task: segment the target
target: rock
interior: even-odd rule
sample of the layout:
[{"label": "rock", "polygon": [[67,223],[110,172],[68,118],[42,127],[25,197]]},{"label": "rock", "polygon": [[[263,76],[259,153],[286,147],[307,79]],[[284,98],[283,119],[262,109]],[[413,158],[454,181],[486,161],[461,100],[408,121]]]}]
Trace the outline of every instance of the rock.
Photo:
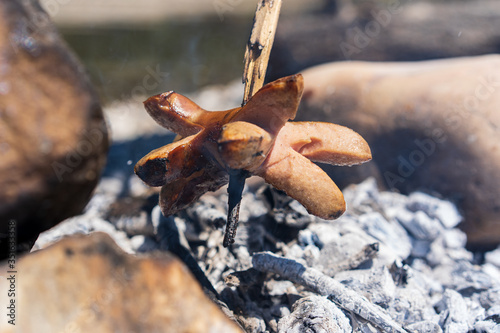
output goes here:
[{"label": "rock", "polygon": [[[410,61],[476,55],[500,52],[499,39],[500,9],[496,1],[480,0],[473,3],[463,1],[458,6],[456,2],[398,1],[383,2],[376,0],[350,1],[333,0],[327,3],[336,3],[337,10],[329,13],[321,12],[281,17],[271,56],[268,76],[271,80],[298,72],[308,67],[326,62],[352,60],[379,61]],[[446,23],[441,19],[447,17]]]},{"label": "rock", "polygon": [[59,36],[46,14],[35,1],[1,1],[0,9],[0,105],[0,189],[0,259],[7,256],[7,233],[8,223],[14,224],[17,231],[17,250],[28,250],[40,232],[49,228],[66,218],[80,213],[87,203],[96,184],[105,161],[108,146],[107,129],[97,97],[81,65]]},{"label": "rock", "polygon": [[[351,128],[360,133],[371,146],[373,161],[362,166],[353,167],[346,171],[331,168],[327,169],[332,177],[341,187],[365,179],[367,175],[373,175],[385,187],[407,193],[419,190],[437,193],[456,204],[465,214],[465,220],[460,227],[467,233],[470,246],[493,249],[500,241],[499,215],[500,177],[500,115],[497,111],[500,107],[500,77],[496,70],[500,65],[500,55],[487,55],[475,57],[408,63],[369,63],[363,62],[333,63],[311,68],[303,72],[305,85],[304,95],[297,120],[312,120],[331,121]],[[446,227],[456,225],[459,214],[449,206],[442,211],[435,211],[433,217],[448,221]]]},{"label": "rock", "polygon": [[332,302],[325,297],[319,296],[310,296],[299,299],[293,306],[293,312],[289,315],[282,318],[278,323],[278,332],[282,333],[286,332],[291,333],[316,332],[321,333],[334,333],[353,332],[349,320],[341,310]]},{"label": "rock", "polygon": [[158,255],[140,258],[128,255],[122,252],[106,234],[96,233],[89,236],[75,236],[66,238],[49,248],[27,255],[19,260],[18,269],[22,277],[17,282],[17,308],[19,319],[14,327],[5,320],[0,321],[0,331],[7,333],[16,331],[33,332],[63,332],[68,331],[93,332],[241,332],[237,325],[227,318],[216,305],[205,296],[201,288],[181,262],[170,255]]}]

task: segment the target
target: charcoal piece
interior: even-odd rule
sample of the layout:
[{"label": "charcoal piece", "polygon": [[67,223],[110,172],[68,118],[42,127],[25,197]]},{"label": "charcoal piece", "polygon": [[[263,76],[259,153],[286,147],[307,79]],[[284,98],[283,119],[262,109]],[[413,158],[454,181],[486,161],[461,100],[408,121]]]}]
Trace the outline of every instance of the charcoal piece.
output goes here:
[{"label": "charcoal piece", "polygon": [[266,325],[264,320],[259,314],[252,312],[246,315],[241,315],[237,316],[237,319],[240,324],[244,329],[246,333],[261,333],[266,331]]},{"label": "charcoal piece", "polygon": [[319,249],[321,250],[322,249],[324,245],[322,241],[319,238],[317,234],[309,229],[304,229],[306,230],[301,230],[298,235],[298,243],[303,246],[311,245],[315,246]]},{"label": "charcoal piece", "polygon": [[411,240],[404,228],[394,221],[387,221],[379,212],[373,212],[359,216],[358,223],[362,226],[363,230],[371,236],[392,249],[394,253],[402,259],[406,259],[411,253]]},{"label": "charcoal piece", "polygon": [[465,333],[469,331],[467,320],[468,316],[468,310],[466,302],[459,293],[448,288],[443,294],[443,297],[439,303],[435,306],[440,315],[439,323],[445,333]]},{"label": "charcoal piece", "polygon": [[278,256],[270,252],[254,253],[252,261],[255,269],[265,272],[272,272],[301,285],[321,295],[326,296],[344,310],[350,311],[358,315],[383,330],[402,333],[406,331],[396,322],[380,307],[371,303],[368,299],[343,285],[339,282],[327,276],[315,269],[306,267],[296,261]]},{"label": "charcoal piece", "polygon": [[466,245],[467,241],[467,235],[462,231],[458,229],[454,228],[454,229],[445,230],[442,234],[443,242],[443,244],[446,248],[451,249],[464,249]]},{"label": "charcoal piece", "polygon": [[[500,306],[500,285],[498,282],[497,285],[494,287],[484,291],[479,294],[479,300],[482,306],[489,311],[489,309],[495,306]],[[498,314],[500,314],[500,307],[499,310]]]},{"label": "charcoal piece", "polygon": [[444,287],[464,293],[478,292],[489,289],[497,284],[492,277],[485,273],[480,269],[469,262],[465,261],[461,261],[451,265],[443,265],[439,266],[434,269],[434,274],[440,281]]},{"label": "charcoal piece", "polygon": [[407,208],[414,212],[421,211],[425,212],[430,217],[438,219],[444,227],[450,229],[457,226],[462,221],[462,217],[455,206],[451,202],[438,199],[422,192],[415,192],[410,194]]},{"label": "charcoal piece", "polygon": [[220,228],[221,226],[225,225],[227,217],[227,213],[212,203],[210,199],[204,198],[204,200],[201,200],[193,205],[193,206],[186,209],[186,212],[190,219],[197,222],[202,226],[212,226],[216,228]]},{"label": "charcoal piece", "polygon": [[269,280],[264,283],[264,287],[267,292],[268,295],[272,296],[276,296],[283,295],[290,292],[294,292],[296,293],[297,291],[295,287],[291,281],[285,280],[281,281],[277,280]]},{"label": "charcoal piece", "polygon": [[333,276],[337,273],[346,270],[354,269],[371,261],[378,254],[378,243],[369,243],[359,235],[354,233],[348,233],[338,239],[338,241],[326,244],[320,252],[319,263],[323,268],[323,272],[329,276]]},{"label": "charcoal piece", "polygon": [[474,326],[474,332],[477,333],[496,333],[500,332],[500,317],[490,317],[492,318],[487,318],[484,320],[476,322]]},{"label": "charcoal piece", "polygon": [[425,257],[429,265],[433,266],[446,265],[453,266],[457,262],[471,262],[473,259],[473,254],[462,247],[458,248],[447,248],[444,238],[442,236],[431,243],[429,251]]},{"label": "charcoal piece", "polygon": [[310,296],[299,299],[293,306],[293,310],[291,314],[282,318],[278,324],[278,333],[347,333],[352,331],[352,328],[347,317],[336,305],[325,297],[317,296]]},{"label": "charcoal piece", "polygon": [[410,278],[410,282],[405,287],[397,288],[393,300],[388,305],[387,311],[391,316],[393,318],[400,323],[407,329],[410,324],[418,322],[430,322],[432,321],[437,322],[438,317],[425,291],[417,286],[417,282]]},{"label": "charcoal piece", "polygon": [[500,268],[500,247],[496,248],[498,249],[485,253],[485,262],[494,265],[499,268]]},{"label": "charcoal piece", "polygon": [[309,214],[305,208],[296,200],[292,199],[283,192],[270,187],[266,187],[268,188],[262,192],[269,202],[271,209],[271,216],[275,219],[277,223],[282,223],[292,227],[299,228],[305,227],[317,219],[315,216]]},{"label": "charcoal piece", "polygon": [[359,184],[355,186],[349,186],[343,191],[344,195],[347,205],[353,209],[357,214],[372,212],[375,205],[379,197],[379,193],[377,185],[375,179],[371,177]]},{"label": "charcoal piece", "polygon": [[431,241],[437,238],[440,234],[443,228],[439,220],[430,217],[422,211],[412,212],[406,209],[401,209],[395,216],[396,220],[414,237],[419,240],[426,240]]},{"label": "charcoal piece", "polygon": [[385,308],[389,307],[394,298],[396,290],[396,286],[388,269],[384,266],[380,266],[374,268],[362,270],[355,270],[339,272],[334,278],[350,289],[364,296],[373,303]]},{"label": "charcoal piece", "polygon": [[420,321],[411,324],[406,327],[409,332],[422,333],[441,333],[443,332],[441,328],[437,323],[430,321]]}]

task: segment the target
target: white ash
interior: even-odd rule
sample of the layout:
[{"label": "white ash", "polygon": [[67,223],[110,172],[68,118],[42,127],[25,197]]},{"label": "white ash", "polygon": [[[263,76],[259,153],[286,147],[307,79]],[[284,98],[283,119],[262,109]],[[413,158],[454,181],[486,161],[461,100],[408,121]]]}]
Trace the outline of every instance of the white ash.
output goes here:
[{"label": "white ash", "polygon": [[278,331],[282,332],[297,333],[327,333],[348,332],[352,330],[349,320],[344,313],[329,300],[325,297],[317,296],[311,296],[307,297],[303,297],[293,304],[293,313],[282,318],[278,324]]},{"label": "white ash", "polygon": [[[404,332],[500,332],[500,248],[484,254],[483,262],[465,248],[466,235],[457,228],[462,219],[456,207],[450,202],[419,192],[406,196],[398,193],[380,192],[372,178],[343,190],[349,210],[337,221],[326,221],[307,214],[300,204],[267,187],[249,186],[245,189],[235,245],[226,249],[221,246],[226,216],[227,195],[224,190],[204,196],[195,205],[172,217],[162,217],[158,206],[139,205],[134,214],[110,215],[113,205],[129,198],[147,202],[158,195],[147,191],[130,178],[119,173],[105,177],[83,215],[70,219],[42,234],[34,247],[40,249],[66,235],[102,231],[109,233],[126,252],[133,253],[160,251],[179,246],[184,248],[224,302],[247,332],[307,332],[307,327],[312,332],[377,332],[383,329]],[[276,260],[287,259],[280,274],[267,265],[255,266],[263,251],[269,251]],[[223,278],[238,272],[241,283],[227,284]],[[301,275],[309,271],[309,279]]]}]

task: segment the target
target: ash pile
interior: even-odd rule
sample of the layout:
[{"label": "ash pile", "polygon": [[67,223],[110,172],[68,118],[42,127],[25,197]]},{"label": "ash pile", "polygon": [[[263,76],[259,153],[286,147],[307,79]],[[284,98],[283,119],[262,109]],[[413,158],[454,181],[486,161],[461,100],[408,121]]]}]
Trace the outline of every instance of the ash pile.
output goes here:
[{"label": "ash pile", "polygon": [[171,251],[184,261],[209,295],[247,332],[500,332],[500,249],[482,254],[471,253],[465,248],[466,235],[457,228],[462,219],[454,204],[420,192],[407,195],[379,191],[373,178],[343,190],[348,210],[339,220],[327,221],[308,214],[300,204],[265,184],[250,181],[244,192],[236,241],[229,249],[222,246],[227,210],[227,193],[220,191],[203,196],[195,205],[174,216],[163,217],[157,205],[157,194],[149,194],[131,179],[125,190],[121,181],[111,178],[104,178],[84,214],[70,219],[41,235],[34,247],[39,249],[69,234],[105,231],[128,253],[147,253],[157,251]]}]

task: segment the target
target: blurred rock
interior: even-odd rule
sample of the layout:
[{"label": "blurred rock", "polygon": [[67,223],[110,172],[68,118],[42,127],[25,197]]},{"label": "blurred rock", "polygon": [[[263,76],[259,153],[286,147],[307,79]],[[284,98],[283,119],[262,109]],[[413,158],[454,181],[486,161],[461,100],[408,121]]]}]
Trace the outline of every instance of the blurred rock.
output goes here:
[{"label": "blurred rock", "polygon": [[18,250],[28,250],[40,232],[49,228],[66,218],[80,213],[87,203],[96,184],[105,161],[108,146],[107,129],[97,97],[81,65],[59,36],[47,16],[36,1],[1,1],[0,6],[0,109],[0,191],[0,258],[7,257],[7,224],[12,221],[17,231]]},{"label": "blurred rock", "polygon": [[30,332],[63,332],[67,331],[96,332],[242,332],[239,328],[222,313],[220,309],[205,296],[201,288],[181,262],[169,255],[160,255],[140,258],[128,255],[122,252],[106,234],[96,233],[89,236],[77,236],[66,238],[49,248],[27,255],[18,262],[18,270],[23,274],[17,285],[18,314],[22,315],[14,327],[5,320],[0,321],[0,330],[5,333],[17,331]]},{"label": "blurred rock", "polygon": [[[457,204],[466,214],[462,227],[468,234],[469,245],[480,248],[491,248],[500,242],[500,232],[498,215],[500,211],[500,135],[498,129],[500,125],[500,78],[496,70],[500,65],[500,55],[483,56],[412,63],[369,63],[357,62],[328,64],[304,70],[305,90],[298,116],[299,120],[316,120],[329,121],[350,127],[358,132],[369,142],[373,156],[373,162],[345,170],[325,167],[340,186],[363,180],[368,174],[377,177],[379,183],[405,193],[421,190],[438,193]],[[446,221],[444,225],[449,228],[459,222],[456,210],[450,206],[426,213],[431,217]],[[432,209],[432,201],[426,207]],[[424,206],[414,208],[427,210]]]},{"label": "blurred rock", "polygon": [[268,74],[270,80],[299,72],[305,68],[327,62],[351,60],[380,61],[410,61],[487,54],[500,52],[500,8],[496,0],[462,1],[427,1],[423,0],[403,1],[390,1],[370,0],[356,1],[328,0],[327,2],[336,4],[330,13],[319,12],[290,17],[281,17],[271,56]]}]

